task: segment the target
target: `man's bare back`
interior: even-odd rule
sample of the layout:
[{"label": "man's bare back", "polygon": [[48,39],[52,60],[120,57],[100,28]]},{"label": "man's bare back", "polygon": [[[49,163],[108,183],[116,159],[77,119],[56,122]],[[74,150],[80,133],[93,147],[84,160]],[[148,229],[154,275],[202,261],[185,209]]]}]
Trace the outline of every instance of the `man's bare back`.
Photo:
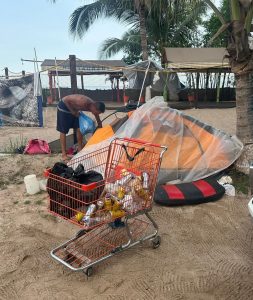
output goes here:
[{"label": "man's bare back", "polygon": [[78,151],[82,150],[82,144],[83,138],[79,128],[79,122],[78,118],[80,111],[88,111],[92,113],[95,117],[97,122],[98,127],[102,127],[102,123],[100,119],[99,114],[104,113],[105,111],[105,104],[102,102],[95,102],[90,98],[86,96],[78,94],[74,94],[66,96],[59,102],[57,112],[57,129],[60,133],[60,139],[61,143],[62,155],[63,160],[67,160],[66,139],[66,135],[71,127],[72,128],[76,129],[77,138],[78,142]]},{"label": "man's bare back", "polygon": [[78,115],[78,112],[81,111],[88,111],[93,112],[93,107],[95,104],[93,100],[86,96],[78,94],[72,94],[74,95],[69,95],[64,97],[63,100],[66,105],[70,111],[73,115]]}]

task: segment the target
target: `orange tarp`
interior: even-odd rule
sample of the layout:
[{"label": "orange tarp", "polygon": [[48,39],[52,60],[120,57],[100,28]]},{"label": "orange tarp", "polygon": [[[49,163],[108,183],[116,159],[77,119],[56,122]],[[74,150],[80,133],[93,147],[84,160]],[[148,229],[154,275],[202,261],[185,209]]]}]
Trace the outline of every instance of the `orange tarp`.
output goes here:
[{"label": "orange tarp", "polygon": [[95,133],[93,135],[89,140],[85,146],[85,147],[96,144],[109,138],[113,136],[114,134],[114,132],[111,125],[107,125],[102,128],[97,129]]}]

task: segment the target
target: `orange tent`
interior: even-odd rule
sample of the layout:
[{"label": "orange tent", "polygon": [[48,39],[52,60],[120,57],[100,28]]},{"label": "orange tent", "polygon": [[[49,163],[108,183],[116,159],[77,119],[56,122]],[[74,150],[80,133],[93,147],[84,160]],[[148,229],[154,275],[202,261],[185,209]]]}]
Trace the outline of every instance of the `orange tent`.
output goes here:
[{"label": "orange tent", "polygon": [[163,181],[169,181],[179,179],[182,181],[190,181],[197,180],[218,172],[228,167],[238,158],[241,153],[243,146],[236,136],[231,136],[204,123],[199,121],[176,110],[169,108],[166,103],[159,101],[150,101],[135,111],[130,117],[126,116],[123,120],[119,119],[97,131],[87,144],[84,151],[93,151],[96,147],[100,147],[104,143],[108,143],[112,137],[126,137],[139,139],[157,144],[166,145],[168,149],[163,158],[160,174]]}]

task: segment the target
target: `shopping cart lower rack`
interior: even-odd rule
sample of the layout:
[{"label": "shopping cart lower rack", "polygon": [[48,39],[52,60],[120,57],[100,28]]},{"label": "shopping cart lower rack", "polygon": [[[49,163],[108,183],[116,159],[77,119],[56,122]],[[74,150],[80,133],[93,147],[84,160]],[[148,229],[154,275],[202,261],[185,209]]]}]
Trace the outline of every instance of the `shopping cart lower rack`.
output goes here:
[{"label": "shopping cart lower rack", "polygon": [[[44,173],[48,176],[47,187],[49,198],[49,212],[81,227],[76,235],[70,240],[59,246],[51,251],[51,256],[59,262],[74,271],[84,271],[89,277],[92,273],[92,266],[120,252],[146,240],[151,240],[154,248],[159,247],[161,239],[158,235],[158,226],[148,213],[152,208],[154,192],[163,154],[167,149],[166,147],[134,139],[122,139],[116,138],[108,146],[78,157],[70,161],[66,172],[75,174],[70,179],[61,174],[56,174],[55,169],[49,169]],[[77,172],[79,176],[77,181]]]}]

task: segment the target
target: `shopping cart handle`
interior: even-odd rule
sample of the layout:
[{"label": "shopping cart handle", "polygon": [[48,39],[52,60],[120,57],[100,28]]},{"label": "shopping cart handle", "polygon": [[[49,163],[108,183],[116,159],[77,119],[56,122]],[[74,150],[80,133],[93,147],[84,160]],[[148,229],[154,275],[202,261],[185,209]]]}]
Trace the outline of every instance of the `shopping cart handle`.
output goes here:
[{"label": "shopping cart handle", "polygon": [[131,138],[126,138],[125,136],[124,140],[130,142],[132,142],[144,145],[157,147],[161,147],[161,145],[157,144],[150,143],[139,139]]}]

